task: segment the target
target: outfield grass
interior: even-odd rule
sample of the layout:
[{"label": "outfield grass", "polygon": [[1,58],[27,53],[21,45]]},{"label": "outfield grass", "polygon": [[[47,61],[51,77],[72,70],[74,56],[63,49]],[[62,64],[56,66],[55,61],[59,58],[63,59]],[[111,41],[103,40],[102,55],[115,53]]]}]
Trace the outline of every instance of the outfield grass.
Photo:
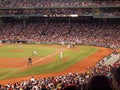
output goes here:
[{"label": "outfield grass", "polygon": [[[69,50],[65,50],[63,53],[63,58],[69,57],[69,59],[64,61],[61,61],[58,53],[55,57],[55,61],[53,62],[51,62],[47,64],[38,66],[34,66],[31,68],[24,71],[20,71],[16,69],[4,69],[6,71],[4,72],[1,71],[2,69],[0,69],[0,75],[0,79],[5,79],[17,77],[32,75],[37,74],[41,74],[55,72],[62,71],[67,68],[78,62],[98,51],[98,49],[93,47],[87,46],[81,46],[77,47],[77,52],[74,52]],[[45,56],[49,54],[47,53],[51,53],[56,51],[57,49],[58,51],[58,47],[54,48],[55,49],[51,48],[42,46],[42,50],[41,47],[39,51],[43,50],[43,52],[45,52],[46,50],[47,54],[45,53],[42,53],[42,56]],[[32,47],[30,46],[28,47],[26,47],[25,50],[29,50],[28,49],[31,51],[35,49],[36,48],[32,46]],[[7,75],[3,75],[6,73],[7,73]],[[16,48],[13,45],[12,50],[13,48],[13,47]],[[14,56],[10,56],[8,57],[12,57]],[[19,56],[22,57],[24,56]],[[11,73],[8,72],[10,71]]]}]

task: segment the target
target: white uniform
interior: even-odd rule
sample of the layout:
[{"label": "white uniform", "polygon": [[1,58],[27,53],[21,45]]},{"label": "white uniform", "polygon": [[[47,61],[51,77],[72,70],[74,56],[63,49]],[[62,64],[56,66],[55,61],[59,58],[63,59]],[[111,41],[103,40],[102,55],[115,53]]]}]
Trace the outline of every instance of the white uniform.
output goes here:
[{"label": "white uniform", "polygon": [[61,45],[64,45],[64,42],[62,40]]},{"label": "white uniform", "polygon": [[21,44],[19,47],[20,51],[22,48]]},{"label": "white uniform", "polygon": [[2,41],[0,39],[0,45],[2,45]]},{"label": "white uniform", "polygon": [[68,48],[70,48],[70,44],[68,44]]},{"label": "white uniform", "polygon": [[34,49],[33,54],[34,57],[35,55],[36,57],[37,53]]},{"label": "white uniform", "polygon": [[62,57],[62,52],[60,52],[60,59],[62,59],[63,55]]}]

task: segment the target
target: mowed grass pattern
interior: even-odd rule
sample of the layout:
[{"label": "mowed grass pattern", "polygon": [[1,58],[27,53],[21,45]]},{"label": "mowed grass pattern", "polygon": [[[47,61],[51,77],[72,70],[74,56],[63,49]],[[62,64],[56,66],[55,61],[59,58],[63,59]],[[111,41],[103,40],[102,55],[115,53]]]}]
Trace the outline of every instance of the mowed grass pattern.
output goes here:
[{"label": "mowed grass pattern", "polygon": [[22,46],[21,51],[19,48],[20,45],[19,45],[15,44],[17,45],[5,45],[2,47],[0,47],[0,57],[1,57],[5,58],[3,57],[10,58],[22,58],[32,56],[34,49],[37,53],[37,55],[41,57],[46,56],[59,50],[57,49],[59,48],[54,47],[53,49],[53,46],[49,47],[48,45],[21,45]]},{"label": "mowed grass pattern", "polygon": [[[72,51],[71,49],[67,49],[64,51],[63,52],[63,59],[67,57],[69,57],[68,60],[61,61],[60,59],[60,55],[58,53],[55,57],[54,55],[55,61],[53,62],[48,63],[50,62],[47,63],[47,64],[36,66],[34,66],[24,71],[20,71],[15,69],[12,70],[12,72],[7,74],[8,75],[5,75],[1,74],[5,72],[1,72],[0,76],[0,79],[5,79],[18,77],[25,76],[33,75],[38,74],[43,74],[47,73],[56,72],[62,71],[78,62],[91,55],[98,51],[98,49],[93,47],[87,46],[77,46],[75,49],[78,51],[76,52]],[[55,47],[55,49],[53,45],[50,49],[48,49],[48,51],[46,51],[48,53],[55,52],[53,51],[59,50],[60,47]],[[46,53],[45,54],[43,52],[45,52],[44,50],[46,50],[46,48],[47,48],[49,47],[45,47],[44,46],[43,44],[42,48],[43,50],[42,54],[44,55],[41,56],[47,56]],[[28,49],[33,47],[30,46],[28,47],[25,48]],[[7,69],[4,69],[8,72],[9,72],[9,69],[6,70]],[[2,75],[4,76],[1,77],[1,75]],[[11,69],[10,70],[11,72]]]}]

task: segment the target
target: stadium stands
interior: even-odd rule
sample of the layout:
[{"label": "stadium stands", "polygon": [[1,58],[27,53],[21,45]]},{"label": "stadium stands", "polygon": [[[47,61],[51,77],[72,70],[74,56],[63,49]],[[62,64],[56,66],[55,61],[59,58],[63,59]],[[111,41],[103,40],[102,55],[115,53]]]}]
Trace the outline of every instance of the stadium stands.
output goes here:
[{"label": "stadium stands", "polygon": [[[51,43],[55,43],[64,42],[68,43],[70,42],[74,42],[78,44],[99,46],[108,47],[115,49],[116,49],[120,48],[120,22],[119,18],[120,14],[120,0],[63,0],[18,0],[0,0],[0,40],[4,43],[15,43],[15,41],[25,41],[25,43],[44,43],[42,42]],[[20,82],[12,83],[8,84],[5,86],[1,85],[0,90],[63,90],[67,90],[67,88],[74,88],[80,90],[86,90],[88,85],[89,80],[91,80],[91,77],[95,75],[101,74],[107,77],[110,81],[110,86],[112,83],[112,79],[115,79],[117,81],[114,72],[109,72],[115,67],[120,67],[120,60],[117,61],[117,62],[112,65],[114,66],[108,65],[104,65],[98,62],[97,66],[89,68],[89,72],[81,73],[69,73],[68,75],[64,75],[53,77],[44,78],[36,79],[33,76],[32,79]],[[114,86],[110,88],[115,88],[115,90],[119,90],[119,88],[116,89],[115,85],[112,85]],[[118,82],[117,87],[120,87]],[[114,78],[112,76],[113,74]]]},{"label": "stadium stands", "polygon": [[118,0],[103,1],[99,1],[99,0],[96,2],[93,1],[95,0],[63,0],[65,1],[61,0],[34,0],[36,1],[32,0],[22,0],[16,1],[18,0],[11,0],[13,1],[9,0],[0,0],[1,1],[0,6],[1,7],[11,7],[9,8],[14,7],[57,7],[61,6],[59,7],[66,6],[85,6],[83,7],[88,6],[99,6],[114,5],[119,6],[120,5],[120,1]]},{"label": "stadium stands", "polygon": [[[112,20],[110,23],[102,22],[104,23],[100,25],[96,24],[96,22],[86,20],[85,22],[85,19],[83,23],[82,21],[78,23],[78,22],[69,24],[65,22],[49,22],[46,27],[46,23],[41,22],[37,21],[32,22],[28,22],[25,24],[22,22],[13,22],[5,23],[2,29],[1,28],[0,36],[0,40],[25,40],[28,42],[33,42],[37,43],[46,42],[63,42],[61,41],[68,42],[75,42],[80,44],[93,45],[109,47],[113,45],[119,48],[120,43],[119,40],[120,30],[119,21],[119,19],[117,23],[117,21],[112,22]],[[92,20],[94,20],[93,18]]]}]

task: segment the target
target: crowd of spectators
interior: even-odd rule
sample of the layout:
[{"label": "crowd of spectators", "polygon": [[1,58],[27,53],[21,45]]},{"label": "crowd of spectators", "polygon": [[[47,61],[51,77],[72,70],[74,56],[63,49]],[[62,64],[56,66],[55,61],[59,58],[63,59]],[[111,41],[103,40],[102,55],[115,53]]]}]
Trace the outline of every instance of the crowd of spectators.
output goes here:
[{"label": "crowd of spectators", "polygon": [[4,15],[2,16],[7,15],[14,15],[12,16],[19,15],[17,16],[22,15],[40,15],[49,17],[51,15],[56,15],[57,18],[57,15],[71,15],[86,16],[92,16],[98,14],[96,15],[109,16],[120,16],[120,10],[118,8],[112,9],[108,9],[102,10],[101,8],[101,10],[96,12],[94,9],[90,8],[74,8],[70,9],[72,8],[67,9],[63,8],[65,9],[51,9],[47,8],[49,9],[14,9],[8,10],[10,9],[6,10],[8,9],[4,10],[0,10],[0,15]]},{"label": "crowd of spectators", "polygon": [[[0,36],[0,40],[25,40],[29,42],[37,42],[35,43],[44,42],[74,42],[89,45],[105,46],[118,47],[119,49],[120,41],[120,37],[119,39],[120,31],[120,23],[116,21],[114,22],[107,22],[97,23],[92,20],[82,20],[84,21],[74,22],[74,24],[71,20],[71,23],[65,22],[49,22],[51,21],[46,22],[38,21],[34,21],[30,22],[30,21],[23,22],[19,21],[3,22],[3,25],[1,29]],[[44,78],[36,79],[33,76],[30,80],[22,81],[14,83],[10,83],[4,86],[2,85],[0,86],[0,90],[71,90],[66,88],[73,88],[76,90],[86,90],[89,88],[88,90],[97,90],[99,89],[92,89],[93,87],[97,85],[101,85],[101,88],[104,88],[99,90],[119,90],[120,88],[119,80],[116,84],[115,81],[120,79],[115,79],[118,78],[117,73],[115,75],[115,71],[120,71],[120,70],[116,69],[113,68],[116,67],[120,67],[120,60],[117,61],[113,66],[109,65],[104,65],[105,60],[104,62],[103,60],[97,63],[95,67],[90,67],[87,72],[83,73],[70,73],[67,75],[60,75],[60,76]],[[95,82],[93,81],[98,82],[99,79],[99,83],[92,83]],[[99,75],[97,76],[93,77],[95,76],[93,75]],[[110,89],[105,89],[106,87]],[[115,83],[115,84],[112,85],[112,83]],[[111,75],[111,71],[112,69],[112,73]],[[102,87],[102,85],[106,85],[104,86]],[[95,87],[98,88],[99,86]],[[114,82],[111,81],[114,80]],[[116,88],[114,89],[111,88]]]},{"label": "crowd of spectators", "polygon": [[106,12],[108,13],[103,13],[103,16],[120,16],[120,12]]},{"label": "crowd of spectators", "polygon": [[120,16],[120,10],[118,9],[107,9],[109,10],[104,10],[101,14],[104,16]]},{"label": "crowd of spectators", "polygon": [[113,65],[114,66],[108,65],[102,65],[105,63],[104,59],[98,62],[95,67],[91,67],[87,69],[89,70],[84,73],[69,73],[66,75],[62,75],[53,77],[43,78],[36,79],[32,76],[33,77],[29,80],[22,81],[14,83],[9,83],[6,85],[5,86],[3,85],[0,86],[0,90],[119,90],[120,84],[119,73],[120,75],[120,63],[117,62],[115,64],[117,63],[117,66]]},{"label": "crowd of spectators", "polygon": [[66,14],[64,15],[74,14],[83,15],[81,14],[86,15],[92,15],[93,11],[92,9],[82,9],[78,8],[80,9],[27,9],[23,10],[25,9],[11,10],[0,10],[0,15],[57,15],[64,14],[62,15]]},{"label": "crowd of spectators", "polygon": [[110,0],[102,1],[103,0],[99,1],[87,0],[63,0],[65,1],[61,0],[18,0],[20,1],[16,0],[11,0],[13,1],[9,0],[0,0],[0,7],[4,7],[2,8],[6,7],[10,7],[8,8],[15,7],[56,7],[71,6],[104,6],[108,5],[113,6],[111,5],[118,6],[120,5],[120,1],[118,0],[112,0],[108,1]]},{"label": "crowd of spectators", "polygon": [[[109,0],[111,1],[106,0],[102,1],[103,0],[98,1],[88,0],[63,0],[65,1],[59,0],[34,0],[36,1],[32,0],[18,0],[20,1],[14,0],[0,0],[0,7],[1,7],[0,11],[0,15],[49,15],[47,16],[52,15],[62,15],[66,14],[64,15],[76,14],[80,16],[84,15],[85,16],[91,16],[97,13],[98,14],[102,15],[103,16],[120,16],[120,12],[119,7],[117,8],[109,8],[109,10],[106,8],[108,7],[104,8],[106,10],[102,10],[102,7],[99,11],[99,9],[95,9],[91,7],[87,8],[72,8],[71,6],[85,6],[83,7],[87,6],[113,6],[111,5],[115,6],[119,6],[120,5],[120,1],[118,0]],[[57,8],[60,7],[66,7],[70,6],[69,8]],[[9,9],[2,9],[6,7]],[[12,9],[10,8],[14,7],[16,8]],[[39,8],[38,10],[38,7],[43,7],[42,8]],[[44,7],[46,7],[48,8],[43,8]],[[55,7],[53,8],[50,7]],[[17,9],[18,8],[20,9]]]},{"label": "crowd of spectators", "polygon": [[120,47],[120,37],[119,39],[120,31],[120,27],[119,22],[117,23],[107,23],[97,24],[94,22],[88,22],[87,20],[84,22],[75,23],[57,22],[43,22],[26,22],[26,24],[22,22],[16,22],[4,23],[0,33],[0,40],[24,40],[28,42],[33,42],[38,43],[45,42],[49,43],[56,42],[56,43],[63,42],[69,42],[67,43],[73,42],[88,45],[93,45],[109,47]]},{"label": "crowd of spectators", "polygon": [[[107,23],[97,24],[94,22],[82,22],[72,23],[74,22],[69,23],[63,22],[65,23],[53,22],[44,23],[42,22],[25,22],[27,23],[19,22],[12,22],[8,23],[4,23],[1,29],[0,36],[0,40],[17,40],[31,42],[39,43],[44,42],[72,42],[89,45],[93,45],[109,47],[115,47],[120,48],[120,24],[118,23]],[[0,90],[68,90],[67,88],[68,86],[74,88],[74,90],[88,90],[99,90],[94,88],[97,84],[98,80],[99,80],[98,86],[95,88],[97,88],[101,85],[106,85],[102,87],[106,90],[120,90],[120,82],[118,78],[119,74],[115,72],[120,71],[119,69],[115,69],[112,67],[120,67],[120,60],[118,60],[113,66],[109,65],[110,66],[103,65],[104,61],[103,63],[99,62],[97,64],[95,67],[90,67],[87,72],[83,73],[70,73],[67,75],[60,75],[60,76],[44,78],[36,79],[33,77],[29,80],[13,83],[7,84],[6,86],[0,85]],[[120,1],[119,0],[105,1],[100,1],[94,2],[91,0],[66,0],[62,1],[60,0],[18,0],[0,0],[0,7],[3,8],[8,7],[6,8],[19,7],[56,7],[61,6],[59,7],[66,6],[100,6],[113,5],[118,6],[120,5]],[[92,9],[72,9],[74,10],[69,9],[65,10],[66,9],[40,10],[36,10],[32,9],[34,10],[0,10],[0,15],[39,15],[39,14],[43,15],[48,14],[46,15],[55,14],[77,14],[92,15],[93,12]],[[119,11],[115,11],[111,12],[103,12],[103,16],[120,16],[120,12]],[[102,76],[96,76],[93,78],[94,75],[98,75],[99,74]],[[105,87],[109,88],[105,89]],[[111,72],[112,69],[112,74]],[[114,82],[117,81],[116,83]],[[113,82],[113,87],[112,85]]]}]

